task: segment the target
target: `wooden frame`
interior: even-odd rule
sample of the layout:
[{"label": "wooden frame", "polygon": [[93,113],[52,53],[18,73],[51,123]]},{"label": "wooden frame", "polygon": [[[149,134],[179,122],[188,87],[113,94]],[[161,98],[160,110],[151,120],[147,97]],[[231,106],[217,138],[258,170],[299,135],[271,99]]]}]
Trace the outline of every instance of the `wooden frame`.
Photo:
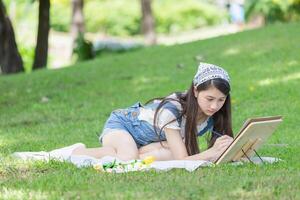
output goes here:
[{"label": "wooden frame", "polygon": [[273,116],[271,117],[251,118],[246,121],[237,135],[229,146],[214,163],[217,164],[240,160],[245,154],[249,157],[253,156],[255,150],[259,148],[275,130],[279,123],[283,121],[281,116]]}]

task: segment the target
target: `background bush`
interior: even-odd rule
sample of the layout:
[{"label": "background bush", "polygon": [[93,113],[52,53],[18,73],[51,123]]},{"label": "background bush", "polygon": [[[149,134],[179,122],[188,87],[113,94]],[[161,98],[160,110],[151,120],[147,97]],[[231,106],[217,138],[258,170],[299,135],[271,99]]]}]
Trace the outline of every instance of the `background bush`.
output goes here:
[{"label": "background bush", "polygon": [[[88,32],[103,32],[110,35],[127,36],[140,34],[140,23],[141,17],[140,0],[97,0],[99,1],[91,0],[86,0],[84,10],[85,14],[86,26]],[[225,12],[221,12],[214,6],[205,1],[191,0],[179,1],[175,3],[171,0],[153,0],[153,10],[156,20],[156,30],[160,33],[171,33],[194,29],[207,25],[213,25],[221,22],[225,15]],[[52,2],[51,19],[51,24],[54,29],[58,31],[68,31],[69,29],[71,14],[70,2],[65,0],[61,1],[55,0]]]},{"label": "background bush", "polygon": [[156,28],[158,33],[174,33],[186,30],[190,30],[208,25],[212,25],[220,23],[227,17],[225,11],[218,10],[215,6],[211,4],[205,3],[205,1],[189,0],[183,1],[179,1],[175,3],[171,0],[165,0],[163,1],[154,1],[153,5],[156,19],[157,26]]},{"label": "background bush", "polygon": [[[214,5],[212,0],[187,0],[183,1],[165,0],[153,0],[153,10],[156,20],[156,31],[160,33],[177,33],[183,31],[190,30],[208,25],[214,25],[222,22],[227,19],[227,12],[219,9]],[[84,12],[86,21],[86,30],[89,32],[102,32],[109,35],[128,36],[140,34],[140,21],[141,17],[140,0],[85,0]],[[271,23],[279,21],[283,22],[300,20],[300,0],[246,0],[245,3],[246,16],[248,19],[256,15],[262,15],[267,23]],[[38,14],[38,4],[37,0],[3,0],[9,13],[13,10],[14,15],[13,20],[14,21],[30,24],[36,23]],[[51,26],[54,30],[68,32],[70,28],[71,16],[71,4],[70,0],[51,0]]]},{"label": "background bush", "polygon": [[33,60],[35,51],[35,47],[33,46],[26,46],[19,44],[18,47],[19,53],[21,54],[24,66],[25,72],[31,72],[32,70]]},{"label": "background bush", "polygon": [[85,12],[85,15],[87,31],[92,32],[103,32],[110,35],[134,35],[139,34],[140,30],[140,12],[139,1],[135,0],[126,1],[112,0],[109,1],[103,0],[99,1],[87,1],[84,12]]},{"label": "background bush", "polygon": [[300,0],[247,0],[246,3],[245,7],[246,11],[246,17],[249,19],[251,16],[256,15],[262,15],[264,18],[266,23],[272,23],[280,21],[283,22],[300,20]]},{"label": "background bush", "polygon": [[57,31],[68,32],[70,27],[71,19],[71,0],[51,0],[51,6],[50,13],[51,17],[50,19],[52,28]]}]

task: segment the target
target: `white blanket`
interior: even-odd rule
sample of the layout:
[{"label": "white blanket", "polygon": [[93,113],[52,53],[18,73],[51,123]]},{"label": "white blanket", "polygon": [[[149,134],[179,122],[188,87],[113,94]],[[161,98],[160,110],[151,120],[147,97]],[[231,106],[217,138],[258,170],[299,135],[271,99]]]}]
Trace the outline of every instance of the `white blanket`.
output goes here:
[{"label": "white blanket", "polygon": [[[61,161],[66,161],[72,163],[78,167],[87,167],[91,166],[97,169],[97,166],[102,166],[108,163],[112,163],[116,160],[119,163],[126,164],[135,162],[133,161],[127,161],[125,162],[113,157],[107,156],[100,159],[92,158],[94,157],[73,155],[66,158],[65,156],[63,159],[57,157],[53,157],[47,152],[18,152],[12,155],[23,160],[43,160],[48,161],[51,159],[55,159]],[[112,171],[107,172],[114,172],[119,173],[133,171],[143,171],[151,169],[154,169],[158,171],[166,171],[171,169],[178,168],[184,169],[190,172],[195,170],[200,167],[214,166],[215,164],[211,162],[207,161],[199,160],[194,161],[190,160],[172,160],[168,161],[155,161],[147,165],[147,167],[140,168],[136,168],[135,166],[129,167],[131,168],[126,167],[126,169],[120,169]],[[268,163],[272,163],[280,161],[280,159],[271,157],[261,157],[261,159],[257,157],[251,157],[251,161],[256,164]],[[232,164],[238,165],[246,162],[235,162]],[[139,159],[137,162],[141,162]]]},{"label": "white blanket", "polygon": [[[185,169],[191,172],[200,167],[203,167],[212,165],[214,164],[208,161],[199,160],[195,161],[187,160],[171,160],[169,161],[155,161],[148,165],[147,168],[146,168],[142,170],[154,169],[160,171],[164,171],[169,170],[175,168],[180,168]],[[100,159],[96,159],[91,157],[85,156],[71,156],[69,160],[70,162],[74,164],[78,167],[92,166],[101,165],[112,162],[115,160],[118,162],[125,164],[134,162],[133,160],[124,162],[117,159],[113,157],[107,156],[104,157]],[[136,169],[132,168],[128,171],[139,171],[139,169]],[[122,170],[118,172],[125,172],[128,170]]]}]

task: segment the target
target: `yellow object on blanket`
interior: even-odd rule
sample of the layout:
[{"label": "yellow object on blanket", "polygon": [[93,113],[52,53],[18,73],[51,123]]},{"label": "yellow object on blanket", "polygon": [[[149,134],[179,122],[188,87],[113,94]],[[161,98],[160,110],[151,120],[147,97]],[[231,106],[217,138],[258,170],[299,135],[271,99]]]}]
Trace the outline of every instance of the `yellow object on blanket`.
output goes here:
[{"label": "yellow object on blanket", "polygon": [[150,169],[150,164],[154,162],[155,158],[153,156],[149,156],[142,160],[135,160],[127,162],[120,162],[116,160],[115,160],[112,162],[105,163],[101,164],[98,163],[93,165],[93,168],[101,172],[118,173],[134,171],[142,171]]}]

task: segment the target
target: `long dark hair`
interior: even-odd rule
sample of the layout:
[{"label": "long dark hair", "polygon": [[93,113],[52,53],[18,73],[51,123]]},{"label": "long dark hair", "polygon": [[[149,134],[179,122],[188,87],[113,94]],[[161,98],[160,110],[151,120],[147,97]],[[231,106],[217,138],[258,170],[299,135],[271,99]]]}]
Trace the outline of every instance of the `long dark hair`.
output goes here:
[{"label": "long dark hair", "polygon": [[[199,108],[198,104],[197,99],[194,94],[194,87],[193,82],[187,92],[176,92],[177,99],[165,97],[161,98],[157,98],[149,100],[146,104],[155,100],[161,100],[155,112],[154,119],[154,130],[160,140],[162,131],[167,125],[179,119],[180,120],[184,116],[186,116],[185,133],[185,145],[189,156],[196,154],[200,152],[197,139],[197,116]],[[214,124],[213,130],[226,135],[233,137],[231,119],[231,111],[230,90],[230,86],[228,82],[219,78],[209,80],[201,84],[197,88],[198,92],[206,90],[211,87],[215,87],[225,95],[227,96],[224,104],[219,111],[218,111],[212,116]],[[182,107],[182,111],[179,117],[169,122],[162,126],[162,128],[158,128],[157,121],[158,114],[161,109],[164,105],[171,101],[176,101],[180,103]],[[212,133],[209,139],[208,137],[208,148],[212,147],[216,139]]]}]

